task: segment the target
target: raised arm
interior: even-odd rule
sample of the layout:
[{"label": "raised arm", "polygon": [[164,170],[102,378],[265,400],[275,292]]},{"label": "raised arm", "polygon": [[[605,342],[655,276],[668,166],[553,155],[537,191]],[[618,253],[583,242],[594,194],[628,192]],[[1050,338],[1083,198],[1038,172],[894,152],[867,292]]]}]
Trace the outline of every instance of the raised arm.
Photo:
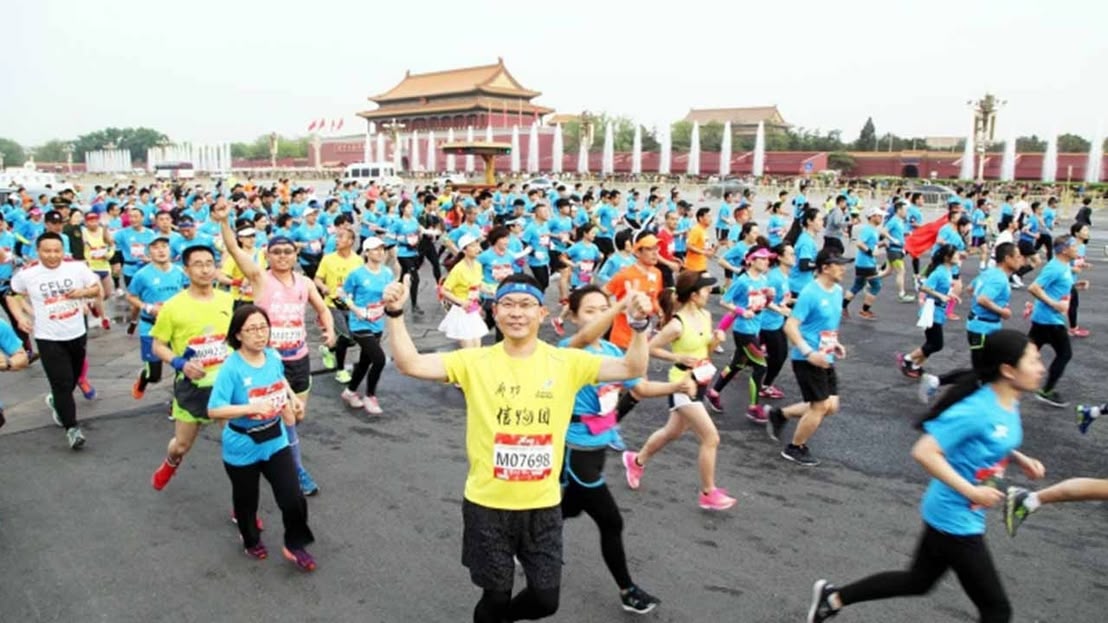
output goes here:
[{"label": "raised arm", "polygon": [[390,334],[390,343],[394,362],[401,373],[419,379],[444,382],[448,379],[445,363],[438,353],[420,354],[416,348],[407,330],[403,317],[404,304],[408,298],[409,286],[409,276],[405,275],[403,281],[390,283],[386,288],[382,297],[386,312],[387,320],[386,325]]},{"label": "raised arm", "polygon": [[263,286],[262,270],[240,246],[230,226],[228,215],[228,205],[213,206],[211,213],[212,220],[220,223],[221,235],[226,250],[231,256],[245,277],[253,284],[256,291]]}]

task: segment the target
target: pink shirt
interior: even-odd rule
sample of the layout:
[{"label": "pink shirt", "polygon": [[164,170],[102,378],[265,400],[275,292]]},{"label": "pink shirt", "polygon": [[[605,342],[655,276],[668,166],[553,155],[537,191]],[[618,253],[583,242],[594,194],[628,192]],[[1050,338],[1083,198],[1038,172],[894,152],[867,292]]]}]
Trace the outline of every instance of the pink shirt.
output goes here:
[{"label": "pink shirt", "polygon": [[306,337],[305,315],[309,289],[307,278],[293,272],[293,285],[287,285],[273,275],[268,269],[264,274],[264,286],[262,290],[262,297],[256,297],[254,303],[266,311],[269,316],[271,327],[269,346],[277,351],[283,360],[293,361],[308,356]]}]

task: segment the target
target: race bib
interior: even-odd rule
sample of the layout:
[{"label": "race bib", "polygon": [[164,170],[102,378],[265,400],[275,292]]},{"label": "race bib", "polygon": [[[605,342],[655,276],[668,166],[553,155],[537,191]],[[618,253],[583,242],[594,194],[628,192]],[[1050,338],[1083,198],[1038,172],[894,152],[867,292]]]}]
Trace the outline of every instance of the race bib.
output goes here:
[{"label": "race bib", "polygon": [[80,313],[81,305],[81,301],[76,299],[70,299],[63,296],[47,297],[44,302],[46,312],[49,319],[55,321],[63,321],[73,317]]},{"label": "race bib", "polygon": [[413,247],[418,245],[419,238],[418,234],[410,234],[405,237],[406,244]]},{"label": "race bib", "polygon": [[543,480],[550,476],[554,461],[554,452],[551,434],[528,435],[522,434],[496,433],[494,438],[493,453],[493,477],[500,480],[525,482]]},{"label": "race bib", "polygon": [[146,245],[142,243],[130,243],[130,255],[134,261],[146,261]]},{"label": "race bib", "polygon": [[755,312],[761,311],[767,305],[767,298],[764,291],[759,290],[757,291],[751,291],[749,294],[746,308],[750,311]]},{"label": "race bib", "polygon": [[491,271],[494,281],[499,282],[505,278],[512,275],[515,272],[511,264],[493,264]]},{"label": "race bib", "polygon": [[716,368],[710,360],[705,359],[696,365],[693,369],[693,377],[696,382],[701,385],[705,385],[713,379],[717,371]]},{"label": "race bib", "polygon": [[313,240],[308,244],[309,249],[312,254],[319,254],[322,248],[322,243],[318,240]]},{"label": "race bib", "polygon": [[595,267],[595,262],[587,260],[583,261],[579,264],[579,271],[583,274],[587,274],[592,273]]},{"label": "race bib", "polygon": [[837,331],[820,331],[818,350],[823,353],[828,354],[832,354],[839,344]]},{"label": "race bib", "polygon": [[297,320],[278,325],[272,326],[270,332],[270,346],[279,351],[290,351],[300,349],[304,344],[306,340],[306,332],[302,321]]},{"label": "race bib", "polygon": [[266,410],[264,414],[250,416],[250,419],[259,420],[268,419],[280,414],[288,400],[284,385],[283,379],[265,387],[256,387],[248,390],[248,397],[249,403],[253,405],[258,404],[265,406]]},{"label": "race bib", "polygon": [[620,384],[609,384],[602,387],[598,390],[599,410],[599,415],[606,415],[615,412],[618,404],[621,386]]},{"label": "race bib", "polygon": [[90,250],[90,258],[96,260],[103,259],[107,257],[107,248],[100,247],[102,248],[94,248]]},{"label": "race bib", "polygon": [[366,307],[366,319],[371,322],[374,322],[380,319],[384,314],[384,304],[379,302],[371,304]]},{"label": "race bib", "polygon": [[538,242],[538,246],[543,247],[550,247],[550,235],[541,235]]},{"label": "race bib", "polygon": [[192,338],[188,341],[188,346],[194,353],[192,360],[195,361],[205,368],[213,367],[221,364],[227,357],[227,348],[224,334],[218,334],[214,335],[205,335]]}]

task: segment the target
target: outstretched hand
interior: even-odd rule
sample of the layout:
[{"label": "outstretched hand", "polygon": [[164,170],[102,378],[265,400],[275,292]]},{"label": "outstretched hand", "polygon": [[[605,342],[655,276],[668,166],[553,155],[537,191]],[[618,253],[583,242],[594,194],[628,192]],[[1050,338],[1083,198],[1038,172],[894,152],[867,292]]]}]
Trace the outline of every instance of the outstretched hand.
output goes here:
[{"label": "outstretched hand", "polygon": [[382,300],[386,310],[397,311],[402,310],[405,303],[409,296],[410,280],[410,276],[405,274],[400,281],[391,283],[387,285],[383,293]]}]

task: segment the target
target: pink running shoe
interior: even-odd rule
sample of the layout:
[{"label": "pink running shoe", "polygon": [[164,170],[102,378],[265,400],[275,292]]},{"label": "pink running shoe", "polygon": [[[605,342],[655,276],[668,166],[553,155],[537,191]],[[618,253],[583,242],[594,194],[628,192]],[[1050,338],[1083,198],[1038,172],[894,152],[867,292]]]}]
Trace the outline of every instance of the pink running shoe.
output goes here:
[{"label": "pink running shoe", "polygon": [[264,544],[259,540],[255,546],[244,549],[245,554],[258,560],[264,560],[268,558],[268,551]]},{"label": "pink running shoe", "polygon": [[753,405],[748,408],[746,412],[746,417],[756,423],[764,425],[769,420],[764,406],[759,404],[760,405]]},{"label": "pink running shoe", "polygon": [[1087,329],[1080,327],[1075,327],[1069,330],[1070,336],[1081,338],[1089,337],[1090,333]]},{"label": "pink running shoe", "polygon": [[624,451],[622,455],[623,464],[626,470],[626,477],[628,485],[631,489],[636,490],[639,488],[642,475],[645,468],[636,463],[637,453],[628,451]]},{"label": "pink running shoe", "polygon": [[348,389],[344,389],[340,394],[340,398],[351,408],[363,408],[365,405],[364,401],[359,394]]},{"label": "pink running shoe", "polygon": [[284,547],[282,551],[284,557],[295,564],[303,571],[310,572],[315,570],[317,565],[312,556],[304,548],[291,549]]},{"label": "pink running shoe", "polygon": [[727,510],[736,504],[737,500],[727,494],[726,490],[716,487],[709,494],[700,493],[698,502],[701,509],[708,510]]},{"label": "pink running shoe", "polygon": [[766,386],[759,393],[760,397],[771,399],[782,399],[786,396],[783,391],[775,386]]},{"label": "pink running shoe", "polygon": [[383,414],[383,410],[379,405],[378,401],[375,396],[367,396],[364,400],[364,408],[367,413],[373,415],[379,415]]},{"label": "pink running shoe", "polygon": [[723,409],[721,397],[718,391],[710,388],[705,393],[705,397],[712,410],[717,413],[722,413]]}]

